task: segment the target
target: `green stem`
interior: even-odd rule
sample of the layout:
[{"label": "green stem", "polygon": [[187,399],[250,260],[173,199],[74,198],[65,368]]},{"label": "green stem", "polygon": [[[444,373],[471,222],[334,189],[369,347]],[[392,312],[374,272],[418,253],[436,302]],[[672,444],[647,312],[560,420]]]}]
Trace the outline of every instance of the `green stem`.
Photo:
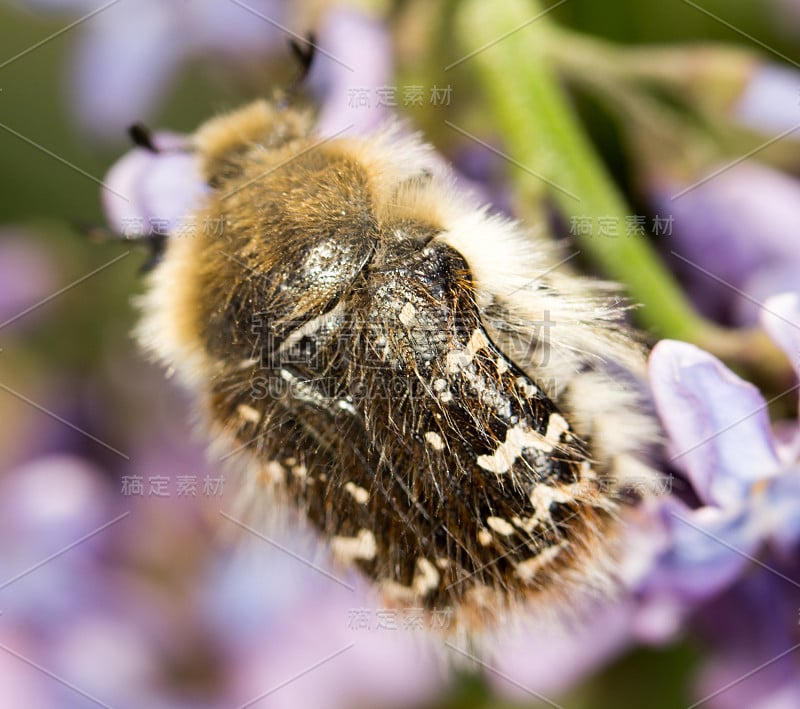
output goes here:
[{"label": "green stem", "polygon": [[609,276],[626,284],[632,298],[645,306],[637,311],[640,320],[660,336],[695,341],[708,340],[708,328],[715,328],[697,314],[672,277],[652,251],[646,239],[624,236],[624,226],[631,212],[587,139],[549,65],[545,48],[552,29],[547,16],[542,16],[501,40],[497,39],[542,13],[541,4],[535,0],[508,0],[498,4],[469,0],[460,9],[457,29],[464,49],[488,46],[467,60],[473,64],[489,98],[488,104],[514,160],[543,177],[549,187],[549,193],[567,218],[590,218],[596,229],[599,217],[617,225],[618,238],[576,236],[576,242]]}]

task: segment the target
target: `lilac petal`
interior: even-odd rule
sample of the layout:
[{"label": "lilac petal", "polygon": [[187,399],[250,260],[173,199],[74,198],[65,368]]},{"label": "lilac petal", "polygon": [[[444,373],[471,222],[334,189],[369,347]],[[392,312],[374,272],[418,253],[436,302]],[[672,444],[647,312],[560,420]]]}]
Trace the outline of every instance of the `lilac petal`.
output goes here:
[{"label": "lilac petal", "polygon": [[796,466],[784,471],[781,475],[759,484],[754,488],[751,514],[764,531],[785,554],[794,554],[800,538],[800,467]]},{"label": "lilac petal", "polygon": [[[44,682],[40,673],[32,668],[25,668],[17,657],[8,652],[1,652],[0,657],[0,706],[11,707],[25,707],[29,709],[46,709],[53,706],[52,698],[49,694],[47,686]],[[0,631],[0,643],[12,649],[21,656],[28,657],[34,652],[35,642],[23,633],[8,627],[7,621],[4,628]]]},{"label": "lilac petal", "polygon": [[[800,180],[767,166],[743,162],[695,185],[668,183],[651,187],[652,200],[658,214],[672,216],[674,228],[669,248],[677,254],[675,266],[682,274],[690,294],[701,310],[710,316],[749,325],[754,323],[755,311],[747,296],[753,297],[746,291],[762,271],[780,270],[787,273],[800,273],[800,246],[796,237],[800,230]],[[776,294],[785,286],[760,279],[764,287],[759,294],[760,298]],[[734,319],[749,316],[748,322]]]},{"label": "lilac petal", "polygon": [[724,509],[709,507],[692,510],[674,500],[665,497],[662,503],[663,520],[670,530],[671,542],[659,559],[653,571],[645,580],[640,590],[643,599],[655,599],[659,602],[672,597],[683,604],[686,612],[699,602],[714,596],[733,582],[750,562],[748,558],[754,554],[762,542],[759,529],[752,522],[745,507]]},{"label": "lilac petal", "polygon": [[771,64],[764,64],[757,68],[753,73],[744,92],[733,109],[734,117],[745,126],[759,131],[775,134],[797,127],[798,120],[797,105],[797,97],[800,90],[800,72],[786,66]]},{"label": "lilac petal", "polygon": [[765,402],[757,388],[738,377],[713,356],[688,343],[665,340],[656,345],[650,357],[650,380],[658,413],[669,435],[674,455],[672,460],[686,472],[702,502],[713,505],[724,506],[740,504],[747,496],[750,485],[755,481],[774,474],[780,465],[771,440],[770,425]]},{"label": "lilac petal", "polygon": [[497,210],[509,216],[513,216],[513,206],[510,197],[511,191],[506,179],[503,159],[489,150],[470,141],[462,140],[450,153],[455,170],[453,176],[459,187],[474,192],[482,203],[489,203]]},{"label": "lilac petal", "polygon": [[[109,189],[103,191],[104,210],[111,225],[121,234],[128,236],[142,236],[157,230],[162,233],[174,230],[179,223],[189,217],[200,202],[207,189],[203,181],[198,157],[192,153],[176,150],[169,150],[155,154],[141,148],[136,148],[125,155],[113,165],[106,177],[105,182]],[[162,135],[156,137],[160,145],[170,139]]]},{"label": "lilac petal", "polygon": [[[424,703],[440,689],[444,676],[440,650],[423,631],[403,628],[404,612],[378,608],[364,579],[354,574],[344,574],[323,561],[314,569],[279,551],[259,548],[259,557],[250,557],[249,569],[241,565],[230,570],[234,577],[214,584],[208,608],[233,658],[231,683],[238,705],[262,694],[267,687],[283,687],[272,699],[274,707],[314,707],[318,709],[343,709],[354,706],[379,706],[389,697],[399,706],[416,706]],[[313,558],[313,544],[280,539],[302,559]],[[370,627],[353,627],[353,613],[362,614]],[[313,674],[288,683],[288,679],[316,664]],[[344,587],[319,571],[332,574],[352,587]]]},{"label": "lilac petal", "polygon": [[[323,136],[332,135],[352,125],[354,132],[367,132],[382,124],[394,109],[385,105],[378,90],[384,88],[398,88],[391,86],[393,71],[390,42],[386,27],[353,8],[336,7],[327,12],[320,29],[318,43],[324,52],[317,51],[308,79],[309,86],[320,98],[322,105],[316,131]],[[395,97],[396,105],[402,105],[403,98],[398,91]]]},{"label": "lilac petal", "polygon": [[794,709],[800,705],[800,655],[794,647],[797,642],[797,614],[798,590],[788,579],[799,579],[796,553],[788,565],[781,564],[770,573],[767,569],[754,569],[739,583],[706,607],[698,622],[699,629],[711,645],[712,654],[701,670],[696,697],[702,699],[714,695],[705,706],[734,709],[741,707],[764,709]]},{"label": "lilac petal", "polygon": [[86,461],[69,455],[52,455],[38,458],[23,465],[0,478],[0,530],[7,539],[15,538],[15,553],[30,546],[31,553],[36,554],[71,537],[77,537],[93,525],[100,523],[108,513],[107,507],[108,499],[104,473]]},{"label": "lilac petal", "polygon": [[136,3],[120,3],[93,17],[77,47],[72,78],[74,97],[72,104],[82,124],[88,127],[99,139],[124,140],[128,126],[151,115],[154,105],[173,76],[186,51],[182,32],[167,4],[147,1]]},{"label": "lilac petal", "polygon": [[[766,301],[761,312],[761,324],[774,341],[784,351],[791,362],[796,374],[800,379],[800,294],[795,292],[773,296]],[[800,288],[800,281],[797,281],[798,288]]]},{"label": "lilac petal", "polygon": [[692,607],[684,599],[670,590],[668,591],[652,591],[641,599],[636,610],[632,631],[638,641],[651,645],[664,645],[674,641],[681,631]]},{"label": "lilac petal", "polygon": [[288,4],[279,0],[247,0],[246,5],[248,9],[232,2],[221,3],[216,0],[194,0],[191,13],[184,13],[176,9],[181,30],[194,53],[218,52],[223,54],[252,55],[278,49],[284,52],[291,35],[279,27],[290,25]]},{"label": "lilac petal", "polygon": [[[752,709],[796,709],[800,704],[800,682],[797,678],[778,684],[770,671],[771,665],[766,665],[767,672],[753,672],[758,668],[778,656],[781,651],[789,650],[790,646],[776,649],[773,655],[760,657],[742,653],[738,656],[730,657],[731,652],[712,659],[700,671],[693,694],[708,709],[741,709],[745,707]],[[781,664],[792,663],[792,657],[781,659]],[[707,702],[701,701],[709,697]]]},{"label": "lilac petal", "polygon": [[752,482],[776,473],[779,463],[771,438],[769,421],[763,397],[753,385],[739,378],[713,356],[688,343],[665,340],[656,345],[650,359],[651,384],[658,412],[670,437],[674,453],[673,461],[686,471],[701,499],[708,504],[725,506],[743,501]]},{"label": "lilac petal", "polygon": [[[76,618],[63,618],[57,642],[48,654],[48,664],[58,667],[59,673],[70,678],[73,683],[99,697],[115,697],[130,700],[132,694],[145,704],[146,687],[151,684],[159,669],[157,656],[142,627],[127,617],[128,608],[117,608],[118,617],[108,612],[101,613],[88,610]],[[110,592],[108,579],[102,577],[96,580],[105,584]]]},{"label": "lilac petal", "polygon": [[745,324],[754,324],[760,320],[765,301],[777,294],[800,291],[800,260],[790,260],[785,263],[770,263],[757,270],[749,277],[745,278],[741,290],[750,297],[737,299],[732,308],[732,318],[733,322]]},{"label": "lilac petal", "polygon": [[629,603],[607,601],[595,608],[586,609],[586,617],[573,624],[565,624],[562,619],[544,619],[541,614],[535,617],[516,619],[512,625],[490,638],[486,656],[487,665],[486,678],[497,692],[515,699],[531,700],[532,695],[551,700],[618,656],[631,644],[632,609]]},{"label": "lilac petal", "polygon": [[[0,233],[0,298],[0,325],[10,321],[51,293],[58,288],[58,271],[50,254],[37,243],[22,233],[11,233],[3,229]],[[34,322],[36,313],[31,312],[30,319]]]},{"label": "lilac petal", "polygon": [[[0,601],[3,610],[13,617],[36,625],[53,623],[87,602],[86,572],[97,556],[107,550],[114,528],[114,524],[101,533],[91,534],[117,517],[119,512],[112,507],[107,482],[107,474],[81,458],[61,454],[37,458],[0,476],[0,585]],[[51,556],[71,543],[76,543],[68,555],[49,560]],[[35,566],[35,573],[26,573]]]}]

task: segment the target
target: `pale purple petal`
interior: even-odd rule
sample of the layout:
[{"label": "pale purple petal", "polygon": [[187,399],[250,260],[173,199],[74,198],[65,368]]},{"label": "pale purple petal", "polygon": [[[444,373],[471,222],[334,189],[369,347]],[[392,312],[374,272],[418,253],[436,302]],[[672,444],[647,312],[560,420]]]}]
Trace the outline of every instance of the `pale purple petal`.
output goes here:
[{"label": "pale purple petal", "polygon": [[[509,216],[513,216],[513,207],[503,159],[488,149],[466,139],[459,138],[455,149],[450,152],[455,171],[453,175],[459,188],[468,190],[476,194],[481,202],[490,204],[497,210]],[[489,143],[497,143],[497,140],[490,140]]]},{"label": "pale purple petal", "polygon": [[608,600],[580,610],[571,622],[540,613],[534,618],[515,618],[512,624],[490,638],[485,659],[489,667],[485,673],[486,678],[498,693],[529,702],[538,695],[543,701],[552,700],[621,654],[631,644],[632,634],[633,608],[629,602]]},{"label": "pale purple petal", "polygon": [[773,441],[780,460],[789,465],[793,464],[800,460],[800,428],[796,419],[790,420],[782,420],[778,421],[773,424]]},{"label": "pale purple petal", "polygon": [[[791,709],[797,709],[800,705],[800,681],[796,678],[778,684],[767,666],[762,672],[753,672],[760,666],[776,657],[781,651],[776,647],[773,657],[742,653],[737,657],[731,657],[729,653],[714,657],[707,663],[700,673],[694,695],[698,701],[711,697],[702,705],[710,709]],[[791,645],[782,649],[787,651]]]},{"label": "pale purple petal", "polygon": [[[308,79],[309,86],[320,99],[322,106],[315,131],[324,136],[332,135],[352,125],[354,133],[368,132],[382,124],[395,109],[384,104],[391,103],[378,90],[392,88],[393,72],[390,40],[385,26],[353,8],[334,7],[326,14],[319,31],[318,44],[323,51],[317,51]],[[397,91],[395,105],[402,105],[402,96]]]},{"label": "pale purple petal", "polygon": [[[208,583],[206,612],[223,638],[231,661],[231,684],[236,700],[234,705],[249,702],[272,688],[282,688],[269,697],[274,708],[348,709],[353,706],[379,706],[389,697],[399,706],[414,706],[426,700],[444,684],[448,673],[437,641],[432,641],[423,630],[403,628],[403,612],[381,609],[363,576],[335,568],[329,560],[314,554],[314,539],[270,533],[266,536],[306,561],[314,558],[315,568],[254,537],[242,541],[247,548],[238,561],[226,569],[224,578],[217,573]],[[352,623],[353,613],[363,613],[369,627],[360,627]],[[286,681],[315,665],[319,667],[291,682]]]},{"label": "pale purple petal", "polygon": [[279,50],[283,53],[293,35],[283,30],[283,26],[303,36],[302,28],[292,27],[288,2],[277,0],[248,0],[244,4],[248,9],[228,0],[221,3],[217,0],[195,0],[192,4],[191,12],[181,12],[179,8],[172,10],[177,17],[176,25],[194,54],[212,52],[231,55],[259,54]]},{"label": "pale purple petal", "polygon": [[800,540],[800,467],[794,466],[780,475],[757,486],[753,494],[751,515],[757,522],[763,536],[767,536],[786,554],[793,554]]},{"label": "pale purple petal", "polygon": [[650,645],[664,645],[674,641],[684,628],[686,620],[692,609],[692,603],[686,595],[677,594],[672,587],[663,589],[656,588],[650,589],[640,598],[632,625],[632,633],[638,641]]},{"label": "pale purple petal", "polygon": [[[25,233],[3,229],[0,233],[0,324],[11,320],[56,290],[60,286],[58,271],[51,255],[38,243]],[[35,322],[37,312],[31,312],[30,319],[26,322]],[[25,322],[21,317],[17,322],[21,325]]]},{"label": "pale purple petal", "polygon": [[768,568],[754,568],[736,585],[700,610],[697,625],[705,639],[713,644],[715,651],[704,665],[694,695],[698,701],[709,698],[703,705],[717,709],[738,709],[742,707],[761,709],[780,709],[800,706],[800,655],[794,647],[798,641],[798,606],[800,591],[790,580],[799,581],[797,555],[789,565],[778,565],[767,556]]},{"label": "pale purple petal", "polygon": [[124,607],[114,609],[122,616],[118,617],[108,611],[98,612],[89,611],[76,618],[63,618],[57,641],[48,653],[47,661],[50,666],[56,666],[62,675],[70,678],[71,682],[98,697],[129,701],[134,698],[139,705],[149,704],[147,697],[148,689],[154,686],[158,670],[158,659],[154,652],[154,642],[146,637],[144,628],[131,621]]},{"label": "pale purple petal", "polygon": [[[729,168],[720,166],[723,171],[713,176],[714,170],[709,171],[707,180],[699,184],[667,182],[650,188],[654,206],[660,215],[673,217],[673,233],[668,242],[669,249],[677,254],[673,262],[686,284],[688,292],[703,312],[720,320],[750,325],[756,322],[757,309],[748,290],[754,284],[759,285],[758,300],[785,290],[787,282],[800,283],[800,241],[796,238],[800,230],[800,180],[770,167],[753,163],[742,163]],[[762,272],[777,275],[772,278],[758,278]]]},{"label": "pale purple petal", "polygon": [[687,473],[701,500],[708,504],[723,506],[740,504],[746,499],[751,483],[778,472],[779,461],[771,440],[770,425],[765,401],[756,387],[738,377],[713,356],[688,343],[665,340],[656,345],[650,357],[650,379],[657,410],[670,438],[673,462]]},{"label": "pale purple petal", "polygon": [[762,64],[752,74],[745,90],[738,100],[733,109],[734,118],[747,127],[759,131],[777,134],[797,127],[800,122],[800,114],[798,110],[798,95],[800,95],[800,72],[787,66],[772,64]]},{"label": "pale purple petal", "polygon": [[[24,707],[28,709],[48,709],[53,706],[52,699],[49,695],[42,680],[42,675],[36,669],[27,666],[10,652],[0,652],[0,707]],[[22,656],[29,657],[33,651],[34,642],[22,632],[8,627],[8,623],[3,623],[4,627],[0,627],[0,642]]]},{"label": "pale purple petal", "polygon": [[124,140],[128,126],[149,116],[154,106],[185,56],[186,50],[179,25],[174,22],[174,10],[166,3],[148,1],[134,3],[122,2],[93,17],[76,47],[74,65],[71,79],[74,95],[71,102],[81,122],[100,139]]},{"label": "pale purple petal", "polygon": [[[194,153],[175,149],[167,149],[157,154],[141,148],[135,148],[115,163],[105,178],[105,184],[110,188],[103,191],[104,209],[111,226],[121,234],[128,236],[145,235],[165,226],[166,231],[172,230],[179,221],[188,217],[197,206],[207,190],[201,175],[199,159]],[[159,147],[167,145],[170,139],[164,135],[156,137]]]},{"label": "pale purple petal", "polygon": [[[91,568],[96,555],[108,545],[109,535],[90,534],[115,518],[119,512],[113,509],[104,473],[83,459],[63,454],[37,458],[0,476],[0,585],[0,609],[16,622],[39,628],[48,628],[59,619],[93,602],[96,589],[87,585],[87,570]],[[68,555],[50,558],[69,544],[76,544]]]},{"label": "pale purple petal", "polygon": [[731,584],[740,574],[762,542],[757,526],[752,521],[745,508],[722,510],[708,506],[693,511],[674,500],[666,498],[662,504],[664,520],[670,529],[671,543],[658,560],[655,570],[647,579],[642,589],[644,596],[664,597],[671,596],[682,601],[687,611],[693,604],[713,596]]},{"label": "pale purple petal", "polygon": [[788,259],[786,263],[771,263],[755,271],[743,281],[741,290],[750,297],[739,297],[732,305],[731,313],[733,322],[750,325],[759,322],[765,301],[777,294],[792,292],[800,292],[800,263]]},{"label": "pale purple petal", "polygon": [[[766,301],[761,312],[761,324],[773,340],[786,353],[796,373],[800,378],[800,293],[793,292],[774,296]],[[795,286],[800,290],[800,280]]]},{"label": "pale purple petal", "polygon": [[[0,537],[16,540],[13,549],[14,554],[35,556],[53,550],[50,545],[57,545],[72,537],[76,538],[104,520],[108,491],[104,484],[102,472],[82,459],[68,455],[54,455],[36,459],[16,469],[10,474],[0,477]],[[0,560],[3,564],[11,558],[6,556]],[[3,566],[3,572],[8,573],[10,568]]]}]

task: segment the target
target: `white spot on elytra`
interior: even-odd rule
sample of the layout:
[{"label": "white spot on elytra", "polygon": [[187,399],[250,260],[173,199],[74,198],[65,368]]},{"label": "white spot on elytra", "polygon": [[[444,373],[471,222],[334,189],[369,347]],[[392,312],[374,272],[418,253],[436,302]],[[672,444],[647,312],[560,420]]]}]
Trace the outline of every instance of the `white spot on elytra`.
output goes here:
[{"label": "white spot on elytra", "polygon": [[563,487],[558,488],[541,483],[534,486],[531,490],[529,497],[531,503],[535,509],[534,519],[538,521],[542,520],[551,521],[550,509],[551,505],[568,503],[576,501],[576,497]]},{"label": "white spot on elytra", "polygon": [[454,350],[446,354],[446,369],[449,374],[453,374],[468,366],[472,362],[472,357],[466,350]]},{"label": "white spot on elytra", "polygon": [[237,405],[237,412],[241,418],[251,423],[258,424],[261,419],[261,413],[251,406],[244,404]]},{"label": "white spot on elytra", "polygon": [[474,358],[475,353],[489,345],[487,338],[481,329],[477,328],[473,331],[465,349],[459,349],[447,353],[446,358],[446,368],[447,372],[453,374],[469,366]]},{"label": "white spot on elytra", "polygon": [[538,394],[539,390],[528,378],[520,376],[515,381],[516,385],[523,390],[524,394],[528,397],[532,397]]},{"label": "white spot on elytra", "polygon": [[483,348],[488,347],[489,343],[482,329],[476,328],[472,334],[469,342],[466,348],[473,354]]},{"label": "white spot on elytra", "polygon": [[521,454],[525,448],[535,448],[547,452],[552,452],[553,445],[537,432],[524,427],[521,423],[507,430],[505,441],[499,444],[494,454],[488,455],[479,455],[476,462],[481,468],[499,475],[507,473],[511,468],[514,462]]},{"label": "white spot on elytra", "polygon": [[480,529],[477,535],[478,541],[482,546],[487,546],[491,544],[493,540],[491,533],[485,529]]},{"label": "white spot on elytra", "polygon": [[[419,557],[416,562],[414,576],[409,587],[388,578],[380,584],[383,594],[392,602],[405,603],[412,603],[418,600],[420,596],[424,596],[433,591],[438,587],[441,577],[439,572],[429,560]],[[449,563],[447,559],[437,559],[437,564],[442,568],[446,568]]]},{"label": "white spot on elytra", "polygon": [[490,528],[501,535],[508,536],[514,533],[514,527],[507,521],[501,518],[492,516],[487,518],[487,523]]},{"label": "white spot on elytra", "polygon": [[524,518],[516,517],[512,518],[512,523],[516,526],[522,529],[528,533],[532,533],[535,528],[539,525],[539,520],[534,516]]},{"label": "white spot on elytra", "polygon": [[338,407],[343,410],[354,415],[357,413],[354,407],[350,402],[343,400],[338,400]]},{"label": "white spot on elytra", "polygon": [[552,413],[548,421],[548,425],[545,438],[555,444],[559,442],[561,435],[569,430],[569,424],[564,418],[564,417],[557,413]]},{"label": "white spot on elytra", "polygon": [[369,493],[365,488],[361,487],[350,481],[345,484],[344,488],[355,500],[358,504],[366,504],[369,499]]},{"label": "white spot on elytra", "polygon": [[565,546],[565,541],[542,550],[539,554],[532,558],[517,564],[515,568],[516,575],[522,580],[526,582],[531,581],[541,569],[550,564],[561,552]]},{"label": "white spot on elytra", "polygon": [[444,442],[440,435],[433,431],[424,433],[424,437],[429,446],[435,450],[440,451],[444,449]]},{"label": "white spot on elytra", "polygon": [[419,557],[416,562],[416,567],[414,577],[412,581],[412,589],[414,593],[423,596],[436,589],[440,580],[440,576],[439,572],[431,562],[423,557]]},{"label": "white spot on elytra", "polygon": [[504,358],[498,357],[496,360],[496,367],[498,375],[502,375],[509,370],[508,364]]},{"label": "white spot on elytra", "polygon": [[267,482],[278,483],[285,481],[286,471],[284,467],[277,461],[270,461],[264,466],[262,475]]},{"label": "white spot on elytra", "polygon": [[416,318],[416,310],[414,306],[411,302],[406,302],[400,311],[399,316],[401,323],[407,327],[411,327]]},{"label": "white spot on elytra", "polygon": [[415,595],[412,588],[398,583],[392,580],[385,580],[380,585],[382,592],[388,601],[398,603],[412,603],[415,599]]},{"label": "white spot on elytra", "polygon": [[365,560],[370,560],[374,558],[377,552],[377,543],[374,534],[368,530],[362,528],[355,537],[334,536],[331,540],[331,547],[335,555],[343,562],[348,563],[358,559]]}]

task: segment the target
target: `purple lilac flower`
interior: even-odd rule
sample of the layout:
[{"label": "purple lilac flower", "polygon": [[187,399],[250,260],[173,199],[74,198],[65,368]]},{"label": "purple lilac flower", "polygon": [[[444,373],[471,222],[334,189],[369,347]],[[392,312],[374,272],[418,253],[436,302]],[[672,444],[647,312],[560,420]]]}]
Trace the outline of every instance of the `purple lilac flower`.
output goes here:
[{"label": "purple lilac flower", "polygon": [[[798,105],[798,95],[800,91],[800,72],[793,68],[783,65],[764,63],[757,65],[746,86],[733,108],[733,116],[736,121],[749,128],[762,133],[779,134],[785,131],[795,132],[800,122],[800,111]],[[789,139],[797,140],[796,135]]]},{"label": "purple lilac flower", "polygon": [[[320,97],[322,106],[315,132],[324,136],[335,134],[347,129],[350,134],[374,129],[388,121],[390,108],[379,103],[376,90],[389,84],[392,74],[390,44],[384,27],[352,9],[333,8],[324,16],[317,42],[319,47],[308,80],[309,88]],[[156,154],[140,148],[131,151],[114,165],[104,181],[111,188],[103,192],[104,208],[111,224],[119,233],[133,237],[149,233],[156,228],[162,233],[172,232],[185,220],[206,190],[200,174],[199,159],[187,150],[186,137],[164,132],[154,135],[155,146],[162,152]],[[359,97],[366,96],[367,105],[361,105]]]},{"label": "purple lilac flower", "polygon": [[[495,638],[493,667],[488,676],[499,692],[521,697],[534,692],[550,699],[637,643],[665,644],[690,628],[703,630],[717,650],[701,673],[695,690],[699,699],[707,696],[799,642],[796,613],[800,603],[798,557],[800,549],[800,471],[798,447],[784,444],[773,436],[763,397],[752,385],[740,379],[711,355],[685,342],[661,341],[653,351],[650,367],[654,399],[668,435],[672,463],[692,490],[693,505],[668,494],[625,512],[626,529],[619,575],[621,587],[618,598],[602,600],[570,627],[529,619],[515,632]],[[772,707],[767,701],[786,701],[798,692],[798,655],[774,662],[774,669],[750,683],[739,682],[740,694],[721,692],[715,700],[721,709],[737,706]],[[798,366],[800,358],[800,297],[791,293],[768,300],[761,323]],[[794,442],[800,435],[796,420],[782,425],[785,440]],[[531,663],[528,658],[544,656],[547,662]],[[761,704],[742,699],[756,696]],[[779,619],[773,613],[782,607]]]},{"label": "purple lilac flower", "polygon": [[631,647],[635,640],[633,628],[635,606],[625,598],[617,599],[596,599],[594,603],[581,609],[570,623],[556,613],[551,616],[541,613],[523,613],[511,620],[511,625],[500,632],[491,632],[485,658],[488,668],[485,674],[489,683],[499,694],[520,701],[535,698],[552,701],[564,692],[580,683]]},{"label": "purple lilac flower", "polygon": [[713,600],[713,604],[698,613],[696,622],[703,637],[713,644],[714,650],[702,665],[695,683],[694,694],[701,699],[709,698],[706,705],[712,709],[737,709],[741,707],[752,707],[756,709],[792,709],[800,705],[800,628],[798,621],[798,605],[800,601],[800,590],[791,580],[800,580],[799,548],[788,558],[773,554],[765,556],[770,570],[759,570],[744,577],[740,582]]},{"label": "purple lilac flower", "polygon": [[0,327],[3,331],[1,335],[6,336],[17,327],[28,325],[36,320],[41,313],[32,312],[24,317],[19,317],[29,308],[58,289],[60,276],[51,254],[28,233],[4,228],[0,232]]},{"label": "purple lilac flower", "polygon": [[[40,458],[0,477],[0,516],[2,552],[0,556],[0,609],[3,613],[0,631],[3,658],[0,662],[0,702],[5,706],[75,706],[77,696],[30,664],[35,663],[61,676],[66,668],[55,659],[62,652],[64,636],[80,626],[81,622],[100,613],[100,606],[115,594],[101,583],[94,570],[96,558],[108,548],[109,534],[92,533],[116,517],[107,484],[99,470],[76,457],[61,455]],[[104,669],[106,677],[119,676],[120,667],[111,662]],[[83,658],[92,657],[84,647]]]},{"label": "purple lilac flower", "polygon": [[294,23],[289,4],[273,0],[250,0],[241,4],[211,0],[193,0],[189,10],[187,3],[140,0],[113,4],[84,0],[29,0],[28,4],[41,11],[85,14],[109,5],[88,19],[80,29],[81,35],[75,47],[71,77],[70,99],[80,121],[98,137],[118,140],[132,122],[149,117],[157,103],[182,66],[191,58],[213,56],[219,61],[260,58],[263,62],[271,52],[285,56],[288,34],[280,28]]},{"label": "purple lilac flower", "polygon": [[133,237],[155,232],[163,234],[175,231],[192,212],[207,189],[202,179],[199,159],[196,154],[186,150],[186,138],[168,133],[156,133],[153,137],[154,144],[161,152],[155,153],[143,148],[134,148],[114,164],[104,180],[109,189],[103,190],[103,207],[112,228],[122,235]]},{"label": "purple lilac flower", "polygon": [[[697,692],[711,694],[715,682],[717,689],[763,663],[778,656],[798,641],[797,618],[785,611],[777,622],[773,612],[779,607],[800,608],[800,576],[796,561],[800,545],[800,469],[796,447],[783,445],[773,436],[763,396],[750,384],[741,380],[711,355],[687,343],[661,341],[652,352],[650,370],[655,402],[669,437],[673,462],[691,483],[701,506],[692,508],[674,498],[665,498],[660,507],[666,534],[664,546],[637,592],[645,607],[654,605],[671,610],[675,628],[692,613],[700,617],[706,627],[728,626],[711,638],[723,648],[706,669]],[[797,696],[800,658],[788,655],[755,682],[739,682],[733,705],[720,691],[717,706],[771,706],[768,694],[783,699]],[[793,293],[767,299],[761,316],[762,324],[797,366],[800,353],[800,297]],[[743,600],[737,612],[731,612],[730,600]],[[724,592],[727,602],[719,606],[712,600]],[[783,427],[798,436],[796,421]],[[744,641],[748,631],[759,641]],[[775,677],[773,684],[765,683],[764,677]]]},{"label": "purple lilac flower", "polygon": [[[440,649],[426,634],[427,621],[421,621],[417,630],[409,625],[410,614],[381,608],[364,579],[353,573],[343,573],[322,560],[316,570],[257,538],[241,539],[239,557],[230,567],[210,578],[205,593],[208,611],[226,643],[232,688],[237,704],[246,702],[271,690],[269,707],[313,706],[322,709],[382,705],[389,701],[398,706],[414,706],[436,695],[447,679]],[[271,538],[303,559],[321,559],[314,551],[316,542],[295,533]],[[317,664],[314,670],[291,682],[287,681]]]},{"label": "purple lilac flower", "polygon": [[752,325],[757,321],[760,303],[770,296],[785,291],[800,291],[800,243],[796,238],[800,230],[800,180],[772,168],[754,163],[740,163],[694,186],[665,181],[652,189],[653,201],[657,213],[673,217],[673,235],[666,240],[669,250],[678,255],[672,260],[696,306],[707,315],[721,321],[739,325]]},{"label": "purple lilac flower", "polygon": [[359,134],[370,131],[386,122],[393,109],[380,90],[390,88],[393,75],[392,51],[387,30],[384,25],[351,8],[332,7],[323,19],[316,39],[321,51],[316,52],[307,83],[322,105],[316,126],[316,132],[326,137],[349,128],[348,134]]},{"label": "purple lilac flower", "polygon": [[[170,499],[116,495],[102,471],[74,457],[55,456],[35,461],[0,478],[0,585],[0,701],[5,706],[80,706],[82,692],[117,707],[217,707],[239,705],[269,693],[268,707],[314,706],[320,709],[380,704],[389,696],[402,705],[421,702],[439,690],[445,679],[439,652],[424,630],[406,627],[402,616],[381,615],[365,580],[335,568],[307,534],[262,532],[263,520],[236,511],[237,505],[217,500],[214,519],[205,519]],[[236,544],[219,542],[222,531],[239,533]],[[32,666],[32,662],[72,685],[72,689]],[[253,525],[253,535],[232,522],[242,519]]]}]

